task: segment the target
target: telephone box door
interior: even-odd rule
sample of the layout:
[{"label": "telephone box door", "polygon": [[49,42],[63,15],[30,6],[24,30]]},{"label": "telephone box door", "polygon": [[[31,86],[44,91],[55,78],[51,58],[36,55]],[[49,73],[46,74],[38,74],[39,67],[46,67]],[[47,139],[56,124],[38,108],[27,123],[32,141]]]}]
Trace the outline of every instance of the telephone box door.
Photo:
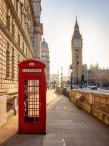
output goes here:
[{"label": "telephone box door", "polygon": [[41,111],[41,99],[38,97],[40,97],[39,90],[39,80],[37,79],[31,80],[33,79],[26,79],[25,77],[24,82],[24,124],[27,123],[27,124],[34,123],[35,123],[35,124],[40,126],[40,124],[42,120],[41,117],[42,119],[41,114],[42,116]]}]

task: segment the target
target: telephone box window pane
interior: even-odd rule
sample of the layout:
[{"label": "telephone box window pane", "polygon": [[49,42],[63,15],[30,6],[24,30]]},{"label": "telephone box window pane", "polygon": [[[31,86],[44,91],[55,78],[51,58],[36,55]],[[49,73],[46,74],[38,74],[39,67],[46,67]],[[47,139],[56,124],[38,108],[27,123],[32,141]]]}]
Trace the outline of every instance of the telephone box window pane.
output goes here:
[{"label": "telephone box window pane", "polygon": [[24,118],[25,116],[25,122],[38,122],[39,120],[39,80],[25,80],[24,83],[24,90],[25,90],[24,94],[25,92],[24,97],[24,110],[25,108],[24,112],[25,111],[24,115],[25,113]]}]

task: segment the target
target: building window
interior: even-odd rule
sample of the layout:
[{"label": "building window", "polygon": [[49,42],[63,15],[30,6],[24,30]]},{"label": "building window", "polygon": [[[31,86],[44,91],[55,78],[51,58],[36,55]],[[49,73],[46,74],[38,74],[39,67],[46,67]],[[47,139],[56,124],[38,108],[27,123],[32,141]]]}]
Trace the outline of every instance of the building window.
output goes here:
[{"label": "building window", "polygon": [[20,61],[20,54],[18,52],[18,64]]},{"label": "building window", "polygon": [[10,77],[10,66],[11,68],[10,63],[10,54],[9,47],[9,43],[7,41],[7,45],[6,56],[6,78],[9,79]]},{"label": "building window", "polygon": [[23,13],[23,5],[20,5],[21,13],[21,23],[22,25]]},{"label": "building window", "polygon": [[20,47],[20,31],[18,34],[18,44]]},{"label": "building window", "polygon": [[28,57],[27,46],[26,48],[26,54],[25,52],[26,57]]},{"label": "building window", "polygon": [[22,47],[24,53],[24,42],[22,42],[22,45],[23,49]]},{"label": "building window", "polygon": [[13,80],[15,76],[14,72],[15,68],[14,55],[14,48],[12,48],[12,66],[11,70],[12,68],[11,74],[12,72],[12,78]]},{"label": "building window", "polygon": [[15,33],[15,20],[13,18],[12,23],[12,35],[14,39]]},{"label": "building window", "polygon": [[10,10],[8,8],[7,13],[6,25],[9,32],[10,30]]},{"label": "building window", "polygon": [[18,0],[16,0],[16,11],[18,15]]}]

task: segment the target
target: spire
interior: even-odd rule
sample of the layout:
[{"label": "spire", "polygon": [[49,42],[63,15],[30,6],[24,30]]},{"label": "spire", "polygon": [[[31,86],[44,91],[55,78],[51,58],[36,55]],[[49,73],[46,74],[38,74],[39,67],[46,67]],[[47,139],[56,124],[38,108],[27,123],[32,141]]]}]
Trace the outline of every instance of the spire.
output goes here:
[{"label": "spire", "polygon": [[47,41],[46,43],[44,36],[43,39],[41,43],[42,49],[43,47],[47,49],[48,47]]},{"label": "spire", "polygon": [[45,38],[43,36],[43,41],[45,41]]},{"label": "spire", "polygon": [[82,38],[81,33],[80,35],[79,27],[77,19],[77,15],[76,17],[76,22],[75,23],[74,30],[73,37],[77,37]]},{"label": "spire", "polygon": [[75,28],[79,28],[79,26],[77,20],[77,15],[76,17]]}]

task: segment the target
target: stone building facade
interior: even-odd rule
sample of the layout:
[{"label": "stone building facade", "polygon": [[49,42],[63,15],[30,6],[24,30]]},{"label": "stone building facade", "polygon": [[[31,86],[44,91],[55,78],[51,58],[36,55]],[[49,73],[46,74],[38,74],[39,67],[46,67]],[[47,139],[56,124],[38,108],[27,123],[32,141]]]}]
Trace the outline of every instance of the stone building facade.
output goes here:
[{"label": "stone building facade", "polygon": [[72,77],[73,82],[79,84],[77,83],[81,82],[82,74],[82,48],[83,44],[82,37],[79,30],[79,26],[76,18],[76,22],[74,27],[74,31],[71,42],[72,59],[72,70],[73,68]]},{"label": "stone building facade", "polygon": [[98,64],[98,63],[95,65],[90,65],[89,70],[86,64],[83,65],[83,69],[84,81],[85,83],[86,81],[87,85],[97,85],[99,87],[109,87],[109,69],[101,69]]},{"label": "stone building facade", "polygon": [[[37,57],[40,56],[40,53],[37,51],[41,49],[39,47],[40,41],[39,37],[40,38],[43,32],[42,24],[40,22],[41,4],[41,0],[0,0],[0,90],[6,90],[17,88],[18,74],[18,63],[23,60],[29,58]],[[38,10],[36,11],[33,10]]]},{"label": "stone building facade", "polygon": [[43,37],[43,41],[41,43],[41,59],[45,62],[46,66],[46,79],[47,87],[49,87],[50,81],[50,61],[49,50],[48,45],[44,38]]},{"label": "stone building facade", "polygon": [[104,86],[105,88],[105,86],[109,87],[109,69],[101,69],[98,65],[98,64],[94,65],[91,65],[88,71],[88,83],[91,84],[95,84],[99,86]]}]

